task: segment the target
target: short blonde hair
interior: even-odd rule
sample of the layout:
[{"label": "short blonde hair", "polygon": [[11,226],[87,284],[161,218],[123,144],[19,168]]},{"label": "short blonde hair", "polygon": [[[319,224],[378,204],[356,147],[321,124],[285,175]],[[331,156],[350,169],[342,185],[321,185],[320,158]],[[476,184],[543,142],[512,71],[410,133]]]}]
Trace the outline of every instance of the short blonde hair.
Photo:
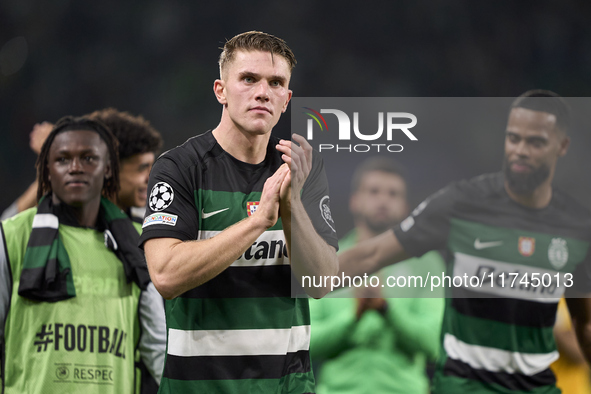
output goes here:
[{"label": "short blonde hair", "polygon": [[249,51],[256,50],[269,52],[273,55],[276,54],[281,56],[287,60],[291,73],[297,62],[293,53],[284,40],[269,34],[258,31],[249,31],[235,36],[225,43],[218,62],[220,70],[220,77],[227,64],[231,63],[237,50],[244,50]]}]

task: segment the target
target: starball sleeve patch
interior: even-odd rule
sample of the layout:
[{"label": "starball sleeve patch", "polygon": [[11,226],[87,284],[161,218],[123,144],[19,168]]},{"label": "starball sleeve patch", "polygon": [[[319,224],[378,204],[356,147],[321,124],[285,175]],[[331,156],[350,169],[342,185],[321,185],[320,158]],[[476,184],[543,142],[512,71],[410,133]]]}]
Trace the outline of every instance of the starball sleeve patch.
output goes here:
[{"label": "starball sleeve patch", "polygon": [[149,208],[153,211],[160,211],[170,206],[174,199],[174,192],[172,188],[168,183],[164,182],[159,182],[154,185],[151,191],[149,198]]}]

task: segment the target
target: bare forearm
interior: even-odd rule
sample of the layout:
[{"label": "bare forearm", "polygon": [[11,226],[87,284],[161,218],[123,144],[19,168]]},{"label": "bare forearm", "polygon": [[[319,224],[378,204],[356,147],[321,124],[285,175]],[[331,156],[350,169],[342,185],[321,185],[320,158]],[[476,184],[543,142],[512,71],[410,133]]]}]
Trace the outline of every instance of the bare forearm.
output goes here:
[{"label": "bare forearm", "polygon": [[591,364],[591,299],[589,298],[591,294],[587,294],[583,295],[570,293],[571,299],[567,293],[566,300],[572,319],[573,326],[580,348],[588,363]]},{"label": "bare forearm", "polygon": [[367,273],[372,273],[378,270],[375,249],[364,243],[362,243],[339,254],[339,260],[340,272],[348,276],[352,276]]},{"label": "bare forearm", "polygon": [[371,274],[388,265],[407,259],[408,256],[395,236],[391,229],[380,235],[360,243],[344,252],[339,255],[340,272],[350,276],[367,274]]},{"label": "bare forearm", "polygon": [[19,213],[27,209],[35,206],[37,202],[36,197],[37,199],[37,192],[38,186],[37,182],[33,182],[28,188],[17,200],[17,208]]},{"label": "bare forearm", "polygon": [[184,242],[168,238],[155,238],[146,242],[145,247],[146,258],[152,279],[156,287],[164,298],[171,299],[214,278],[233,263],[245,250],[253,244],[256,240],[267,228],[265,224],[254,216],[252,216],[226,229],[210,239]]},{"label": "bare forearm", "polygon": [[[311,277],[319,277],[332,276],[338,274],[338,262],[335,249],[329,245],[318,235],[301,202],[299,201],[292,201],[291,208],[291,215],[282,215],[282,220],[288,248],[288,254],[293,273],[303,285],[302,279],[304,276]],[[320,287],[322,288],[305,288],[306,292],[311,296],[315,298],[319,298],[325,295],[331,288]]]},{"label": "bare forearm", "polygon": [[573,330],[556,330],[555,328],[554,333],[557,347],[560,353],[561,357],[564,357],[572,363],[577,364],[581,364],[585,363],[585,357],[582,352],[577,341],[576,336]]},{"label": "bare forearm", "polygon": [[591,364],[591,325],[587,325],[584,327],[577,327],[576,332],[581,350],[588,364]]}]

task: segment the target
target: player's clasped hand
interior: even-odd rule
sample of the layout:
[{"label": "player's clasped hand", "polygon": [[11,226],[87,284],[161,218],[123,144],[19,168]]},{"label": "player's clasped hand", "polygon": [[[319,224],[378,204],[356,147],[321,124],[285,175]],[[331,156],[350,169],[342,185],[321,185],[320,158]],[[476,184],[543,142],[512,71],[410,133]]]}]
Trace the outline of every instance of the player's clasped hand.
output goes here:
[{"label": "player's clasped hand", "polygon": [[[312,158],[313,152],[311,146],[304,137],[296,134],[292,134],[293,141],[285,140],[281,140],[275,148],[282,153],[283,153],[282,158],[289,166],[290,170],[291,170],[286,181],[291,182],[291,188],[296,192],[293,196],[299,196],[299,193],[311,170],[312,166]],[[284,196],[282,192],[282,197]]]},{"label": "player's clasped hand", "polygon": [[359,320],[366,311],[374,310],[383,314],[387,307],[385,299],[382,298],[382,294],[379,287],[375,287],[369,286],[369,287],[356,288],[357,305],[356,312],[356,319]]},{"label": "player's clasped hand", "polygon": [[263,218],[266,222],[265,227],[270,228],[277,222],[279,214],[280,192],[281,187],[290,171],[288,165],[285,163],[279,167],[274,174],[265,181],[259,205],[255,214],[256,217]]}]

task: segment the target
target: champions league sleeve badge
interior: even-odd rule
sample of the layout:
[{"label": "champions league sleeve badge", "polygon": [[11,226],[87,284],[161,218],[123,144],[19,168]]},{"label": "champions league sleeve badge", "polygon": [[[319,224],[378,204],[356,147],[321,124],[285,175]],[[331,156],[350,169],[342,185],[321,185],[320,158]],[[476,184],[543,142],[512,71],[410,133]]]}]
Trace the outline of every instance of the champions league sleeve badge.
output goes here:
[{"label": "champions league sleeve badge", "polygon": [[168,183],[164,182],[159,182],[154,185],[151,191],[148,201],[149,201],[149,208],[153,211],[160,211],[170,206],[174,198],[174,192],[172,188]]}]

